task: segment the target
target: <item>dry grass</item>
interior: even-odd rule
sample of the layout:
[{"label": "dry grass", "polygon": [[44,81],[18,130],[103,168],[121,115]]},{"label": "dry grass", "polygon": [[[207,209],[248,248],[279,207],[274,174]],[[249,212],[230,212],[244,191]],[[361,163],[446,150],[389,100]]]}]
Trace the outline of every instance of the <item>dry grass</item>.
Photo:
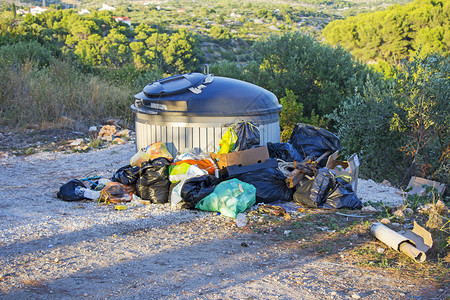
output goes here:
[{"label": "dry grass", "polygon": [[86,126],[94,121],[113,117],[117,118],[128,119],[132,117],[129,107],[133,100],[134,94],[128,86],[115,86],[95,75],[82,73],[67,62],[61,60],[53,59],[49,66],[40,68],[29,61],[13,65],[3,63],[0,67],[0,123],[4,125],[23,127],[28,127],[32,124],[43,128],[54,127],[65,127],[74,128],[82,124]]}]

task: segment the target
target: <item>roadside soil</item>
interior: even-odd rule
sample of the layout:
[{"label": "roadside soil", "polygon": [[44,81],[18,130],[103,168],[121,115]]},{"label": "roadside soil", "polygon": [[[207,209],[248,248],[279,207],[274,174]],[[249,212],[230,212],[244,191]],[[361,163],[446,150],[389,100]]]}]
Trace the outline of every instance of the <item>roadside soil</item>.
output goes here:
[{"label": "roadside soil", "polygon": [[[293,205],[287,206],[291,219],[255,212],[248,217],[248,225],[238,229],[234,220],[214,213],[191,210],[174,210],[168,204],[131,207],[124,211],[116,211],[112,205],[103,205],[90,201],[65,202],[55,197],[59,187],[70,179],[98,175],[108,178],[119,168],[127,164],[135,151],[134,142],[123,145],[111,145],[103,149],[80,153],[56,152],[52,149],[25,156],[17,156],[4,143],[4,134],[2,140],[3,154],[0,158],[0,299],[243,299],[448,299],[448,278],[443,271],[449,265],[436,263],[436,256],[431,256],[432,265],[414,263],[370,236],[369,224],[377,220],[377,215],[363,214],[359,211],[342,211],[350,216],[339,215],[335,211],[299,210]],[[367,191],[376,188],[374,181],[360,180],[358,193],[363,200],[370,200]],[[386,200],[399,197],[391,191],[382,186],[377,193]],[[66,138],[76,138],[71,132]],[[371,200],[380,199],[373,194]]]}]

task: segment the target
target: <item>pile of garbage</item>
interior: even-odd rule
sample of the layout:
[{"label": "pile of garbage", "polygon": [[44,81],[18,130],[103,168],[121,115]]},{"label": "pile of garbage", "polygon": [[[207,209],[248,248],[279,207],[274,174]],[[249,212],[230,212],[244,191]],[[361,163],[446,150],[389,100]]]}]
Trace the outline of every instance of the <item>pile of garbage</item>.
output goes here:
[{"label": "pile of garbage", "polygon": [[115,209],[126,209],[126,204],[158,204],[169,203],[173,208],[194,209],[216,212],[234,218],[256,204],[293,201],[307,208],[352,209],[360,209],[362,205],[355,192],[359,167],[357,156],[348,161],[337,161],[337,156],[342,147],[338,137],[324,129],[305,124],[296,124],[288,143],[269,143],[265,146],[260,146],[260,133],[258,127],[251,123],[243,121],[230,126],[220,141],[218,153],[205,153],[198,149],[185,149],[173,157],[162,142],[158,142],[141,149],[130,158],[130,164],[121,167],[108,179],[95,177],[79,179],[73,179],[61,186],[58,197],[66,201],[92,199],[103,203],[116,205]]}]

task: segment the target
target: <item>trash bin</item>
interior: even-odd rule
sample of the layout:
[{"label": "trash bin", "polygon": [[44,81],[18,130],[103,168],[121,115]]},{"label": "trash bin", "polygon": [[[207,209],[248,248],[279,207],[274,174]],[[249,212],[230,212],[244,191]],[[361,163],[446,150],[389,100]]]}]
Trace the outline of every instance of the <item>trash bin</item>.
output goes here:
[{"label": "trash bin", "polygon": [[259,127],[261,135],[261,145],[265,145],[269,142],[280,142],[279,118],[278,114],[282,107],[273,93],[260,87],[250,83],[226,77],[216,77],[211,74],[206,75],[201,73],[189,73],[165,78],[151,83],[144,87],[143,91],[135,95],[131,109],[136,115],[135,121],[137,150],[143,148],[150,144],[161,141],[165,144],[172,155],[187,148],[198,148],[206,152],[217,152],[220,139],[230,125],[242,121],[252,122]]}]

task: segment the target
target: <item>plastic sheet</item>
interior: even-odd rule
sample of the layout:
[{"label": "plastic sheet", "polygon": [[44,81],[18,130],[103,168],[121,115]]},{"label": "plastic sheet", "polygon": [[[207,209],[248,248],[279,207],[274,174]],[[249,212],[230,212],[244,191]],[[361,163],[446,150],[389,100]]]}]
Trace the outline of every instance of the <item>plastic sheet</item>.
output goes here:
[{"label": "plastic sheet", "polygon": [[84,195],[76,193],[76,188],[79,187],[86,188],[86,187],[83,183],[83,182],[77,179],[71,179],[70,181],[62,185],[57,193],[57,197],[65,201],[75,201],[84,199]]},{"label": "plastic sheet", "polygon": [[310,196],[312,201],[315,202],[317,207],[321,207],[325,202],[327,197],[334,188],[335,187],[335,183],[334,173],[330,170],[326,168],[321,168],[323,169],[319,169],[318,174],[315,176]]},{"label": "plastic sheet", "polygon": [[177,154],[173,161],[176,162],[184,160],[202,160],[210,157],[211,156],[207,153],[203,152],[198,148],[187,148]]},{"label": "plastic sheet", "polygon": [[304,160],[303,159],[303,158],[291,144],[287,143],[274,143],[268,142],[267,145],[270,157],[280,159],[287,162],[300,161]]},{"label": "plastic sheet", "polygon": [[113,176],[113,180],[117,182],[119,182],[125,185],[131,185],[135,184],[138,179],[140,175],[141,168],[136,166],[137,167],[134,167],[130,165],[126,165],[118,169]]},{"label": "plastic sheet", "polygon": [[177,165],[170,171],[169,180],[173,183],[180,182],[180,181],[188,179],[192,177],[206,175],[207,171],[201,169],[195,165],[191,165],[187,163],[183,163],[178,165]]},{"label": "plastic sheet", "polygon": [[219,147],[218,154],[222,154],[231,152],[234,150],[236,141],[237,141],[237,137],[236,133],[232,127],[229,127],[219,142]]},{"label": "plastic sheet", "polygon": [[[296,124],[288,142],[293,145],[293,146],[302,157],[303,159],[310,157],[314,160],[316,159],[326,152],[329,151],[333,152],[341,150],[341,143],[338,137],[333,134],[327,130],[310,125],[306,124],[299,123]],[[326,163],[326,159],[323,159],[320,164],[323,167]]]},{"label": "plastic sheet", "polygon": [[246,183],[235,178],[220,183],[215,188],[213,192],[201,200],[196,204],[195,208],[207,211],[219,212],[224,215],[232,218],[236,218],[238,214],[243,212],[250,207],[255,204],[255,195],[256,191],[255,187],[250,184]]},{"label": "plastic sheet", "polygon": [[173,165],[177,165],[185,163],[192,165],[196,165],[199,168],[204,170],[208,172],[208,174],[213,175],[215,174],[215,168],[214,164],[212,160],[208,158],[200,160],[187,159],[178,161],[173,163]]},{"label": "plastic sheet", "polygon": [[325,208],[343,209],[341,208],[350,209],[361,209],[362,203],[353,190],[350,184],[345,181],[345,180],[341,178],[336,178],[336,187],[332,193],[326,198],[326,202],[324,205]]},{"label": "plastic sheet", "polygon": [[314,180],[304,179],[296,186],[296,190],[294,194],[293,193],[293,198],[294,202],[295,202],[309,208],[317,208],[317,203],[311,199],[311,192],[314,182]]},{"label": "plastic sheet", "polygon": [[153,203],[164,203],[168,202],[170,182],[168,176],[169,178],[169,170],[168,168],[171,162],[167,158],[161,157],[149,162],[142,166],[141,175],[137,181],[136,184],[137,195],[144,200],[149,200]]},{"label": "plastic sheet", "polygon": [[234,130],[237,136],[237,140],[235,144],[234,151],[241,151],[261,146],[260,145],[260,132],[257,126],[250,122],[240,122],[233,125]]},{"label": "plastic sheet", "polygon": [[220,183],[220,180],[215,177],[208,175],[193,177],[183,181],[178,185],[174,188],[173,193],[171,199],[171,206],[179,206],[182,208],[194,208],[199,201],[213,192],[215,187]]},{"label": "plastic sheet", "polygon": [[256,189],[256,203],[270,203],[278,200],[287,201],[292,201],[293,191],[287,187],[285,180],[286,178],[281,171],[275,168],[266,168],[268,169],[263,169],[249,172],[237,175],[235,178],[253,185]]},{"label": "plastic sheet", "polygon": [[100,195],[100,201],[103,201],[107,203],[115,203],[130,202],[132,198],[132,188],[123,184],[119,182],[110,182],[101,190]]},{"label": "plastic sheet", "polygon": [[172,160],[173,158],[164,143],[160,142],[156,142],[140,150],[134,155],[132,157],[130,160],[130,165],[135,166],[141,166],[147,162],[148,161],[153,160],[157,158],[163,157],[167,159]]}]

